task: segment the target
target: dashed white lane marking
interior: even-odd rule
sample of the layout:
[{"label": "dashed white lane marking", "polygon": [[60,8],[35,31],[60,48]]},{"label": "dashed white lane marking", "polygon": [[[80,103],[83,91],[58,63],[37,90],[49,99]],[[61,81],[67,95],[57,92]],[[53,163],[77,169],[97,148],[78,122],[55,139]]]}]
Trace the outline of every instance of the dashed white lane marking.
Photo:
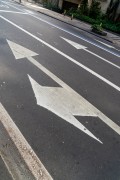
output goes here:
[{"label": "dashed white lane marking", "polygon": [[22,14],[29,14],[25,12],[20,12],[12,11],[4,10],[0,10],[0,13],[9,13]]},{"label": "dashed white lane marking", "polygon": [[30,14],[34,14],[35,13],[29,10],[25,9],[24,10]]},{"label": "dashed white lane marking", "polygon": [[42,179],[48,180],[52,180],[52,178],[41,162],[40,160],[35,153],[24,137],[21,133],[20,131],[11,118],[7,112],[4,108],[2,104],[0,102],[0,120],[4,127],[8,133],[10,137],[14,143],[20,154],[24,160],[29,169],[35,178],[37,180],[44,180]]},{"label": "dashed white lane marking", "polygon": [[0,4],[0,8],[9,8],[9,6],[2,4]]},{"label": "dashed white lane marking", "polygon": [[[69,34],[82,40],[90,44],[92,44],[92,45],[97,47],[107,52],[112,54],[113,55],[117,57],[120,57],[120,54],[114,52],[108,49],[107,49],[100,45],[96,44],[96,43],[89,40],[85,38],[75,34],[71,32],[70,31],[60,27],[54,24],[40,18],[30,13],[28,13],[29,15],[39,20],[40,21],[41,21],[50,25],[56,28]],[[21,8],[16,7],[13,5],[12,5],[9,3],[3,1],[3,3],[7,4],[12,7],[18,10],[22,11],[24,10],[19,9]]]},{"label": "dashed white lane marking", "polygon": [[42,36],[42,34],[38,32],[36,33],[41,36]]},{"label": "dashed white lane marking", "polygon": [[100,41],[96,39],[94,39],[98,42],[99,42],[104,45],[110,48],[116,48],[110,45]]}]

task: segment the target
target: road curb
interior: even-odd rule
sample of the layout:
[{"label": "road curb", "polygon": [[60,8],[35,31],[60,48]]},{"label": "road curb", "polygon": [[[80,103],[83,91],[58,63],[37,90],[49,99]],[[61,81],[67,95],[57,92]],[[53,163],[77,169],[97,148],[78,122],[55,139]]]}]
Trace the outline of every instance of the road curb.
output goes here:
[{"label": "road curb", "polygon": [[86,32],[93,35],[105,40],[111,43],[115,43],[115,42],[111,40],[98,35],[90,31],[88,31],[82,28],[70,23],[60,19],[56,17],[40,11],[36,11],[40,13],[48,16],[58,20],[67,24],[77,28]]},{"label": "road curb", "polygon": [[[79,29],[90,34],[102,39],[107,41],[108,42],[112,43],[118,46],[119,46],[117,42],[116,41],[109,38],[105,36],[101,36],[91,31],[90,32],[90,27],[89,30],[83,28],[72,23],[68,22],[63,19],[59,18],[59,14],[60,15],[62,15],[58,13],[50,10],[46,8],[43,8],[51,12],[54,12],[50,14],[50,13],[45,12],[38,10],[37,10],[30,5],[28,6],[25,4],[23,3],[26,1],[22,0],[24,1],[20,3],[15,0],[11,0],[17,3],[18,4],[20,4],[33,10],[39,13],[43,14],[47,16],[55,19],[61,21],[59,22],[64,22],[66,24],[70,25]],[[39,7],[40,6],[36,3],[34,3],[31,1],[29,2],[29,0],[27,2],[33,4],[34,4]],[[86,24],[89,24],[83,21],[80,21]],[[58,16],[55,16],[54,13],[58,15]],[[105,30],[107,33],[109,32]],[[68,17],[70,16],[65,16]],[[76,18],[75,20],[77,20]]]}]

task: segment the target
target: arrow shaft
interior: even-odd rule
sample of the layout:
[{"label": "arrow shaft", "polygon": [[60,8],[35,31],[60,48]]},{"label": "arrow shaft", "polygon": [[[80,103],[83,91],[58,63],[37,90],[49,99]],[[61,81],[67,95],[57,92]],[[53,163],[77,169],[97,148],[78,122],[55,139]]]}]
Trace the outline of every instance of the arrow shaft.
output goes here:
[{"label": "arrow shaft", "polygon": [[[33,58],[31,57],[27,57],[29,61],[42,71],[57,83],[68,91],[69,91],[74,94],[76,94],[77,97],[78,95],[78,99],[82,99],[79,101],[84,101],[82,100],[87,101],[75,91],[60,79],[55,75],[43,66]],[[93,107],[93,111],[95,112],[96,117],[98,117],[106,124],[111,128],[117,133],[120,135],[120,127],[116,124],[110,119],[101,112],[91,104],[88,102],[86,103]]]},{"label": "arrow shaft", "polygon": [[28,60],[37,67],[41,70],[46,74],[58,84],[69,91],[73,91],[74,90],[70,87],[55,75],[43,66],[39,63],[32,57],[27,57]]},{"label": "arrow shaft", "polygon": [[100,111],[100,114],[98,116],[101,120],[111,128],[118,134],[120,135],[120,127],[110,119],[102,113]]}]

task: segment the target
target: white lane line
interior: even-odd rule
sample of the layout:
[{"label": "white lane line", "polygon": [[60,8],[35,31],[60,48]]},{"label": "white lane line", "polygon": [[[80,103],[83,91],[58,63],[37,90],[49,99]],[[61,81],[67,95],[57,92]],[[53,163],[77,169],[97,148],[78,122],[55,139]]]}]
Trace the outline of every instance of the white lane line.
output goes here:
[{"label": "white lane line", "polygon": [[48,180],[52,180],[52,178],[41,162],[40,160],[35,153],[22,134],[9,115],[1,103],[0,104],[0,120],[4,127],[8,133],[10,137],[14,143],[20,154],[24,160],[26,164],[35,178],[37,180],[43,179]]},{"label": "white lane line", "polygon": [[13,25],[14,26],[27,34],[37,40],[45,45],[59,54],[66,58],[70,61],[82,68],[90,73],[96,77],[100,79],[104,82],[112,87],[118,91],[120,91],[120,87],[116,85],[102,76],[92,70],[84,65],[80,63],[74,59],[62,52],[49,44],[36,36],[32,34],[26,30],[16,24],[4,17],[0,15],[0,18]]},{"label": "white lane line", "polygon": [[10,13],[23,14],[27,14],[29,13],[23,12],[19,12],[13,11],[1,10],[0,11],[0,12],[5,13]]},{"label": "white lane line", "polygon": [[9,8],[9,6],[1,4],[0,3],[0,8]]},{"label": "white lane line", "polygon": [[38,35],[43,36],[41,33],[37,32]]},{"label": "white lane line", "polygon": [[114,47],[110,45],[100,41],[96,39],[94,39],[98,42],[99,42],[104,45],[110,48],[114,48]]},{"label": "white lane line", "polygon": [[110,48],[112,48],[118,51],[120,51],[120,50],[116,49],[115,47],[105,43],[96,39],[95,40],[106,46]]},{"label": "white lane line", "polygon": [[[120,57],[120,54],[114,52],[103,47],[104,46],[99,45],[94,42],[91,41],[87,39],[77,35],[65,29],[53,24],[54,23],[51,23],[36,16],[30,13],[27,14],[39,20],[52,26],[56,28],[69,34],[80,39],[81,39],[86,42],[93,45],[94,46],[95,46],[107,52],[112,54],[113,55],[117,57]],[[3,3],[4,3],[18,10],[22,11],[24,11],[19,8],[15,7],[15,6],[10,4],[3,1]]]},{"label": "white lane line", "polygon": [[77,49],[82,49],[87,52],[93,55],[106,62],[119,69],[120,69],[120,66],[119,66],[115,64],[100,56],[94,53],[87,49],[88,48],[84,46],[71,40],[67,39],[63,37],[60,37],[63,39],[71,45]]},{"label": "white lane line", "polygon": [[25,11],[31,14],[33,14],[35,13],[29,10],[24,9]]},{"label": "white lane line", "polygon": [[87,49],[84,49],[85,51],[97,57],[105,62],[108,62],[106,63],[110,64],[115,67],[119,69],[120,69],[120,66],[117,65],[113,63],[102,57],[94,53]]}]

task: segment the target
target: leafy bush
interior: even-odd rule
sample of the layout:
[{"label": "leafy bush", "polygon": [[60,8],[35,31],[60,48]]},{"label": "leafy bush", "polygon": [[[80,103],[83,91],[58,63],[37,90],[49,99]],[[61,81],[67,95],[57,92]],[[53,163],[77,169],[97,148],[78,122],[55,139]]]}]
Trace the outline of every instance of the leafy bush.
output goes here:
[{"label": "leafy bush", "polygon": [[69,8],[71,9],[67,10],[67,15],[71,15],[70,16],[73,14],[77,14],[78,13],[76,8]]},{"label": "leafy bush", "polygon": [[91,24],[97,23],[95,22],[97,21],[87,16],[80,14],[74,13],[74,18],[78,18],[77,19],[90,23]]},{"label": "leafy bush", "polygon": [[45,1],[43,5],[45,8],[52,10],[56,12],[61,13],[64,11],[60,9],[56,6],[49,2]]},{"label": "leafy bush", "polygon": [[82,0],[80,6],[79,10],[81,14],[88,15],[89,14],[88,1],[89,0]]},{"label": "leafy bush", "polygon": [[99,26],[99,24],[94,24],[92,25],[92,29],[94,29],[98,31],[102,31],[103,30],[102,27],[102,22]]},{"label": "leafy bush", "polygon": [[[93,25],[95,24],[99,26],[100,24],[101,23],[102,23],[102,27],[105,29],[110,30],[112,31],[120,34],[120,23],[115,23],[106,19],[105,20],[105,16],[101,16],[101,18],[95,19],[92,18],[88,16],[86,16],[82,14],[81,15],[79,11],[79,14],[77,11],[73,13],[74,18],[84,21]],[[70,14],[66,13],[71,16],[73,14]]]},{"label": "leafy bush", "polygon": [[92,18],[96,19],[100,17],[101,13],[101,11],[100,2],[99,2],[96,0],[92,0],[92,1],[89,12],[89,16]]},{"label": "leafy bush", "polygon": [[111,21],[107,20],[103,20],[103,26],[102,24],[103,28],[104,28],[108,30],[110,30],[119,34],[120,34],[120,23],[115,23]]}]

